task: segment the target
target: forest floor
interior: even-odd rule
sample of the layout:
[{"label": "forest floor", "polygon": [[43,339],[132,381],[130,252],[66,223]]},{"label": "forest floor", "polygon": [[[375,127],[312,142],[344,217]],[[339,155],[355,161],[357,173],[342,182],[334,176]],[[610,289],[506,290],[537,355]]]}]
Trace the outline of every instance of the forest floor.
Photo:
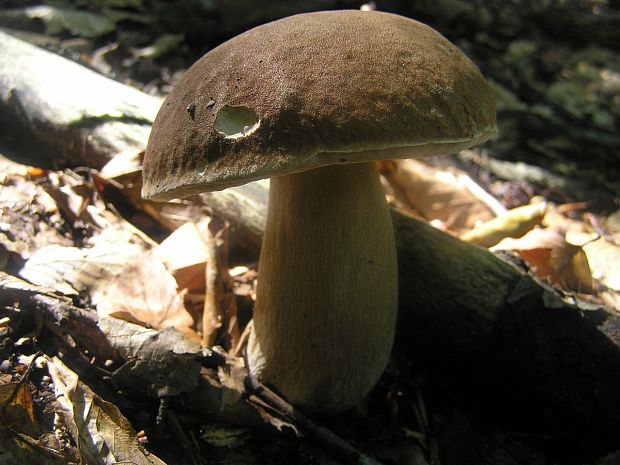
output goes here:
[{"label": "forest floor", "polygon": [[[75,166],[8,149],[0,159],[0,412],[0,463],[202,463],[330,464],[335,463],[437,464],[583,464],[608,465],[620,463],[620,444],[598,443],[583,430],[584,442],[534,425],[493,422],[475,405],[455,399],[415,360],[393,360],[376,388],[361,406],[334,418],[308,418],[262,386],[248,386],[242,355],[255,296],[258,248],[241,237],[230,222],[200,205],[143,203],[139,198],[139,173],[131,161],[117,158],[112,169]],[[521,163],[492,156],[517,144],[521,153],[532,149],[520,143],[515,125],[506,123],[508,136],[485,147],[430,161],[405,160],[384,162],[380,167],[388,201],[394,210],[429,223],[438,230],[506,258],[579,311],[604,309],[607,315],[620,316],[620,207],[614,185],[605,181],[589,192],[583,178],[545,164]],[[55,52],[151,95],[165,96],[188,65],[202,53],[191,33],[172,34],[170,24],[158,21],[166,10],[146,10],[144,1],[119,0],[99,8],[75,8],[68,2],[7,2],[0,11],[0,27],[22,39]],[[590,112],[600,124],[591,131],[614,125],[615,114],[604,105]],[[504,93],[498,110],[522,114],[526,110]],[[577,72],[597,72],[599,87],[617,85],[598,68],[582,68],[575,62]],[[213,44],[236,31],[233,20],[221,24],[222,32],[210,35]],[[511,51],[527,55],[530,66],[536,55],[522,42]],[[221,304],[210,308],[208,293],[216,293]],[[203,317],[206,311],[217,316],[210,322]]]}]

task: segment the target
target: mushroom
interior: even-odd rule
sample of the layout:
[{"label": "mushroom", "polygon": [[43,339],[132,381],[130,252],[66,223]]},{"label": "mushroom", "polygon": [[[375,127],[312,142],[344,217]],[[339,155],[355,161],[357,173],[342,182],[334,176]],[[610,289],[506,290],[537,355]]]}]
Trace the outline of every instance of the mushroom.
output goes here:
[{"label": "mushroom", "polygon": [[163,201],[271,177],[268,218],[260,256],[253,331],[248,344],[247,361],[251,373],[274,387],[292,403],[310,411],[337,413],[358,403],[376,383],[389,359],[395,331],[398,286],[395,244],[389,209],[381,186],[375,160],[447,155],[480,143],[496,133],[494,97],[477,67],[441,34],[416,21],[392,14],[349,10],[300,14],[257,27],[210,50],[182,76],[159,112],[152,129],[144,161],[143,197]]}]

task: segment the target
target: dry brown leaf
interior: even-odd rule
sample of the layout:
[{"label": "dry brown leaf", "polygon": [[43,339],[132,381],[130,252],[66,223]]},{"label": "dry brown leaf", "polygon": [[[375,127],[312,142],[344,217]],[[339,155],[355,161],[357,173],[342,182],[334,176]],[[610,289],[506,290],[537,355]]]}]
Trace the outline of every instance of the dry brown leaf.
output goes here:
[{"label": "dry brown leaf", "polygon": [[512,209],[504,214],[492,219],[461,235],[460,239],[464,241],[484,247],[491,247],[497,244],[505,238],[519,238],[531,230],[542,221],[546,210],[546,203],[539,202]]},{"label": "dry brown leaf", "polygon": [[73,434],[73,439],[77,445],[81,456],[88,463],[96,463],[104,465],[116,465],[120,463],[131,463],[135,465],[166,465],[160,459],[144,450],[137,441],[137,435],[129,422],[114,405],[102,399],[87,386],[79,380],[78,376],[57,358],[53,358],[48,361],[48,369],[54,385],[57,400],[63,412],[59,412],[59,416],[64,422],[65,430]]},{"label": "dry brown leaf", "polygon": [[92,175],[98,190],[105,197],[111,193],[107,191],[113,191],[111,196],[114,196],[114,191],[120,191],[124,199],[135,207],[140,210],[144,210],[144,205],[152,203],[143,199],[141,195],[141,166],[143,154],[129,153],[120,153],[109,161],[100,171],[93,171]]},{"label": "dry brown leaf", "polygon": [[24,259],[30,258],[34,252],[45,245],[56,244],[69,246],[73,244],[55,226],[61,224],[61,217],[56,204],[43,188],[30,181],[20,169],[21,165],[3,163],[0,157],[0,246]]},{"label": "dry brown leaf", "polygon": [[0,385],[0,418],[5,425],[15,428],[21,433],[36,436],[38,429],[34,413],[34,403],[29,384],[27,381],[15,382]]},{"label": "dry brown leaf", "polygon": [[[34,284],[55,289],[65,294],[75,294],[96,287],[103,279],[114,275],[136,259],[144,252],[145,244],[130,242],[118,242],[102,241],[92,248],[81,249],[74,247],[65,247],[54,245],[44,247],[35,252],[20,271],[19,275]],[[105,230],[107,235],[113,230]]]},{"label": "dry brown leaf", "polygon": [[163,263],[150,253],[146,253],[127,266],[111,280],[101,285],[93,295],[93,300],[96,304],[98,312],[102,315],[108,315],[160,329],[173,327],[194,339],[200,338],[194,329],[196,325],[194,319],[187,310],[184,303],[185,290],[178,291],[175,279],[166,269]]},{"label": "dry brown leaf", "polygon": [[229,270],[230,274],[233,279],[233,284],[235,295],[242,296],[255,300],[256,298],[256,283],[258,274],[256,268],[249,268],[245,266],[237,266]]},{"label": "dry brown leaf", "polygon": [[[0,434],[0,446],[4,440],[2,432],[8,428],[15,433],[14,440],[7,448],[8,457],[1,453],[0,462],[3,463],[12,455],[28,457],[29,461],[15,462],[10,460],[6,463],[38,463],[40,459],[47,463],[46,458],[59,457],[70,459],[72,454],[68,447],[63,449],[52,432],[46,429],[46,422],[39,422],[35,410],[35,401],[33,393],[37,391],[38,401],[47,403],[44,392],[46,385],[38,380],[30,380],[33,367],[44,367],[47,358],[38,354],[25,355],[21,353],[14,358],[14,364],[11,370],[15,375],[7,373],[0,384],[0,424],[3,428]],[[15,377],[19,377],[19,381],[13,382]]]},{"label": "dry brown leaf", "polygon": [[596,284],[597,294],[607,306],[620,312],[620,213],[615,212],[605,219],[591,215],[586,216],[588,223],[573,220],[566,232],[566,240],[573,244],[581,245],[587,257],[593,278]]},{"label": "dry brown leaf", "polygon": [[620,246],[602,237],[592,240],[592,236],[588,234],[569,233],[566,237],[572,242],[584,243],[583,248],[588,260],[592,273],[592,277],[597,284],[598,294],[606,305],[620,312]]},{"label": "dry brown leaf", "polygon": [[204,233],[199,228],[197,224],[190,221],[174,231],[152,251],[154,256],[161,260],[169,271],[175,278],[180,288],[185,289],[192,293],[205,293],[205,271],[208,254]]},{"label": "dry brown leaf", "polygon": [[609,215],[605,221],[605,225],[609,234],[610,234],[611,238],[615,244],[620,245],[620,210],[616,210],[616,211]]},{"label": "dry brown leaf", "polygon": [[553,203],[547,203],[545,214],[540,224],[545,227],[551,228],[557,231],[580,230],[578,231],[590,230],[584,222],[570,217],[565,214],[562,208],[562,205],[558,205]]},{"label": "dry brown leaf", "polygon": [[[229,224],[218,219],[210,218],[200,223],[188,222],[176,230],[157,247],[153,251],[154,255],[162,260],[168,270],[174,275],[179,287],[188,289],[192,301],[197,302],[196,295],[203,294],[200,298],[203,308],[203,314],[201,330],[203,337],[203,346],[210,347],[216,342],[229,347],[234,347],[239,336],[239,332],[236,317],[236,304],[228,269]],[[222,340],[217,338],[223,325],[225,329]]]},{"label": "dry brown leaf", "polygon": [[131,151],[119,153],[106,163],[101,169],[98,174],[103,178],[107,180],[115,180],[117,181],[128,175],[132,176],[141,173],[143,153],[138,153]]},{"label": "dry brown leaf", "polygon": [[18,163],[0,154],[0,184],[4,185],[10,182],[10,178],[16,177],[19,178],[23,178],[27,176],[29,171],[32,167]]},{"label": "dry brown leaf", "polygon": [[[101,195],[113,203],[120,198],[132,205],[138,213],[130,219],[137,224],[146,221],[154,221],[165,228],[173,231],[187,223],[199,219],[208,217],[209,208],[196,196],[188,199],[176,199],[166,202],[156,202],[144,200],[141,195],[142,180],[141,175],[141,168],[127,166],[127,171],[123,172],[123,165],[107,170],[105,169],[98,173],[93,171],[93,178]],[[105,177],[104,173],[111,175],[115,173],[115,177]]]},{"label": "dry brown leaf", "polygon": [[417,160],[397,160],[382,164],[382,175],[386,178],[393,189],[393,194],[397,200],[417,211],[428,220],[439,220],[444,224],[446,229],[459,233],[470,229],[480,222],[488,220],[496,216],[496,212],[500,212],[504,210],[499,203],[486,194],[464,173],[453,170],[441,170],[429,166]]},{"label": "dry brown leaf", "polygon": [[204,217],[206,212],[205,206],[192,200],[178,199],[167,202],[154,202],[143,199],[141,195],[142,179],[142,170],[141,166],[143,154],[129,153],[121,153],[112,159],[98,172],[93,173],[93,177],[98,186],[99,191],[105,196],[109,194],[114,197],[114,191],[121,193],[122,197],[138,210],[146,213],[168,229],[175,230],[187,222]]},{"label": "dry brown leaf", "polygon": [[62,179],[62,184],[58,187],[50,187],[45,190],[55,201],[64,218],[72,224],[79,220],[85,225],[91,226],[97,229],[105,228],[110,223],[116,221],[116,217],[109,211],[105,207],[101,200],[95,196],[92,183],[74,180],[65,173],[59,172],[50,174],[56,176]]},{"label": "dry brown leaf", "polygon": [[57,297],[56,290],[51,288],[34,285],[16,277],[3,271],[0,271],[0,291],[6,292],[7,294],[11,291],[21,291],[34,294],[49,295]]},{"label": "dry brown leaf", "polygon": [[250,431],[248,428],[239,427],[222,423],[210,423],[201,425],[201,439],[211,446],[216,447],[235,448],[243,445],[251,438]]},{"label": "dry brown leaf", "polygon": [[[14,371],[25,372],[19,382],[13,382],[10,374],[3,375],[0,381],[0,423],[2,427],[0,433],[0,463],[4,464],[45,463],[76,463],[76,454],[69,444],[61,444],[56,435],[51,431],[46,431],[42,422],[36,421],[34,397],[31,392],[32,386],[29,380],[30,367],[44,358],[33,356],[28,357],[20,356]],[[4,434],[8,430],[12,431],[12,434]]]},{"label": "dry brown leaf", "polygon": [[535,228],[519,239],[507,238],[496,245],[492,250],[511,250],[515,252],[525,261],[529,264],[536,275],[567,291],[594,294],[592,278],[587,256],[580,246],[576,246],[567,242],[562,234],[550,229]]}]

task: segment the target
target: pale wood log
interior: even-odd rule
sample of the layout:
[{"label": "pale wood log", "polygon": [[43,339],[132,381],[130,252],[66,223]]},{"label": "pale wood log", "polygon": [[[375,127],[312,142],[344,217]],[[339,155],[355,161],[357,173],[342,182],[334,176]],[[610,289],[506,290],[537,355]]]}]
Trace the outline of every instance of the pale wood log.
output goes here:
[{"label": "pale wood log", "polygon": [[149,131],[162,100],[103,76],[87,68],[55,54],[34,46],[0,31],[0,121],[3,127],[0,133],[0,142],[5,150],[19,151],[21,147],[42,149],[38,158],[50,165],[80,165],[99,168],[115,155],[124,152],[139,152],[144,150]]}]

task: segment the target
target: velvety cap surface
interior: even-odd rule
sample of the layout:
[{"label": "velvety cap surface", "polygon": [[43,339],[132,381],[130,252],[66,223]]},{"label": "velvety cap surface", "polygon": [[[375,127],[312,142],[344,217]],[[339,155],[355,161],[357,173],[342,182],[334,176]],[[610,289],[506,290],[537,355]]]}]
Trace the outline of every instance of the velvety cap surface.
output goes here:
[{"label": "velvety cap surface", "polygon": [[345,163],[387,158],[412,158],[453,153],[484,141],[496,132],[494,97],[476,66],[438,32],[416,21],[392,14],[351,10],[296,15],[255,28],[228,41],[207,53],[183,75],[163,105],[154,123],[145,156],[143,193],[145,197],[163,200],[238,185],[253,180],[310,169],[332,163]]}]

